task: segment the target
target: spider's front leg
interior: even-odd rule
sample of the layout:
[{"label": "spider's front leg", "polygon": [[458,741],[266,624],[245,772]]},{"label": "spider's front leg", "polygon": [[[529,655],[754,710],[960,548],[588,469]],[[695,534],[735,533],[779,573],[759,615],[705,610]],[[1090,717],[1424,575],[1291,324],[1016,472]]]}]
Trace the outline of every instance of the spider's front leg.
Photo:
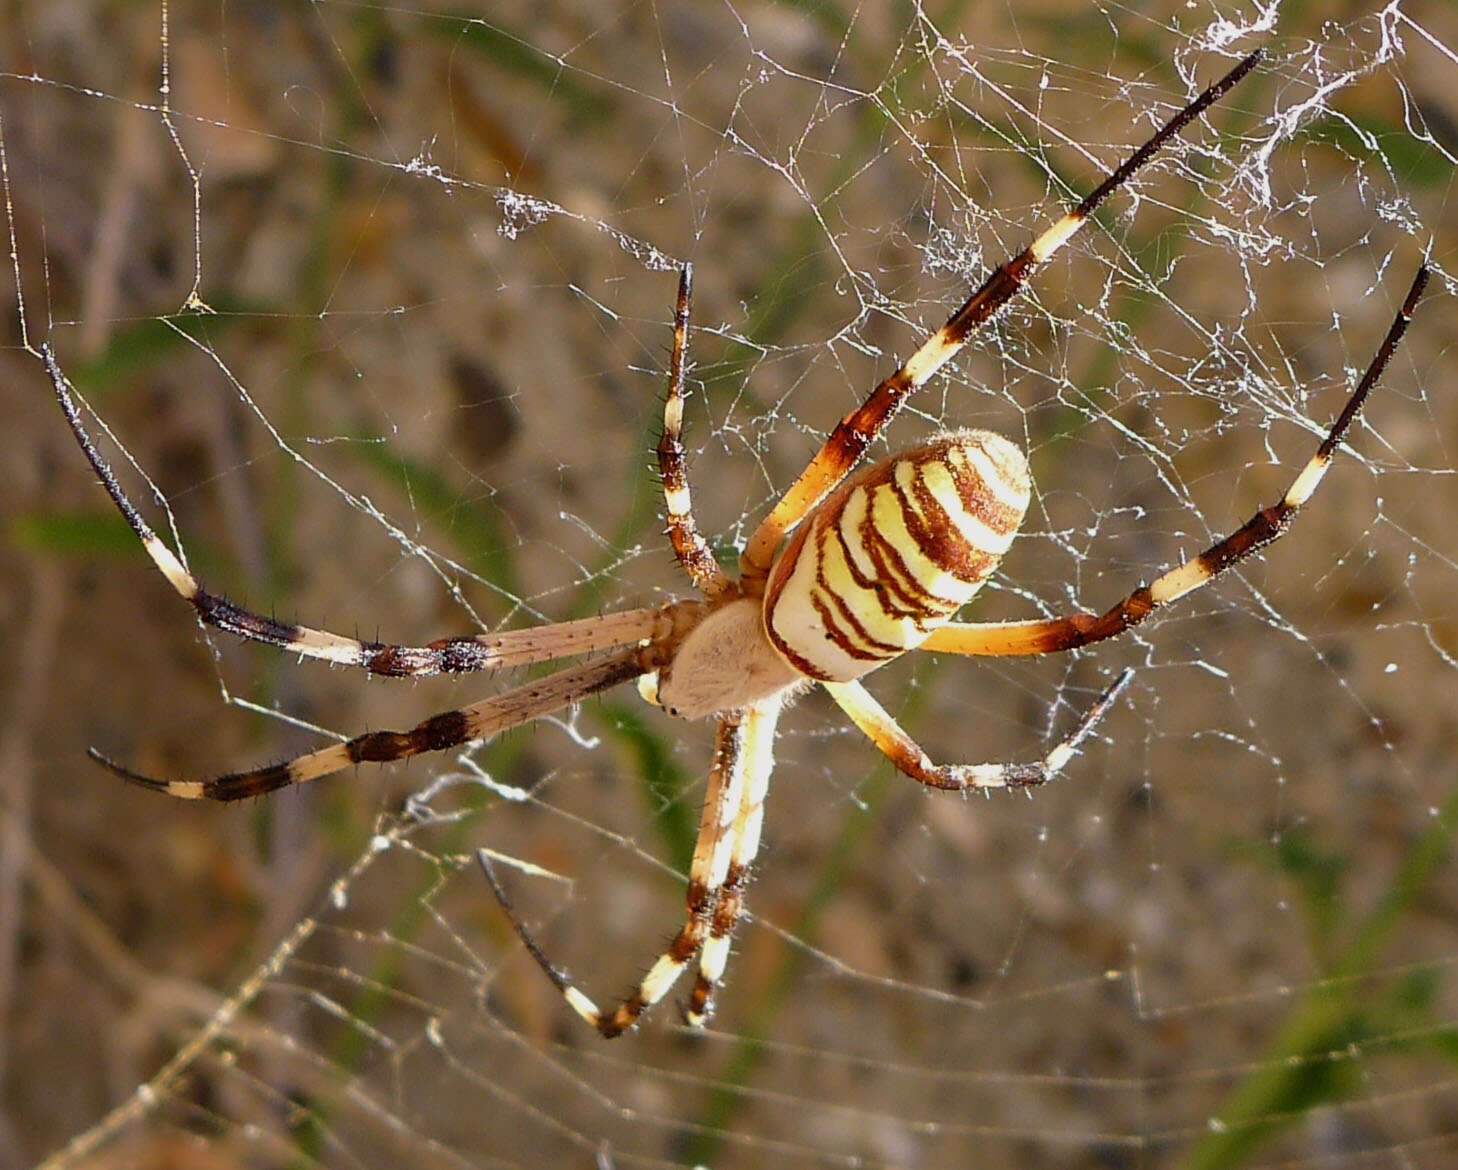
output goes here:
[{"label": "spider's front leg", "polygon": [[444,673],[455,674],[527,665],[585,654],[650,639],[667,638],[678,620],[675,607],[643,608],[527,629],[442,638],[418,647],[363,640],[258,614],[204,589],[182,560],[157,536],[123,488],[86,429],[76,393],[48,345],[42,353],[56,396],[79,447],[153,564],[176,593],[189,603],[204,624],[241,638],[289,650],[302,656],[392,677],[420,677]]},{"label": "spider's front leg", "polygon": [[1161,150],[1165,143],[1196,119],[1255,68],[1263,54],[1258,48],[1183,108],[1101,182],[1089,195],[1040,234],[1020,254],[993,270],[967,301],[854,411],[843,418],[791,487],[783,494],[749,540],[740,559],[741,573],[751,591],[768,573],[776,551],[786,535],[811,513],[852,469],[913,391],[922,386],[1022,289],[1031,273],[1070,240],[1104,201]]}]

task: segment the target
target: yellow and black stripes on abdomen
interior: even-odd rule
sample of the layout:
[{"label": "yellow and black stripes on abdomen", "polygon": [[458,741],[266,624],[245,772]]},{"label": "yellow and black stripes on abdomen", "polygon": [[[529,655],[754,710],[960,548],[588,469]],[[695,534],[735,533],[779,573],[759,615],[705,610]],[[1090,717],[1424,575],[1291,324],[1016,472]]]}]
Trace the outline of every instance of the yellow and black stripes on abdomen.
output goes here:
[{"label": "yellow and black stripes on abdomen", "polygon": [[764,605],[766,629],[772,642],[791,664],[810,677],[847,681],[914,647],[969,600],[1006,552],[1026,509],[1030,489],[1025,459],[1010,442],[987,431],[952,433],[877,464],[848,481],[799,530],[772,569]]}]

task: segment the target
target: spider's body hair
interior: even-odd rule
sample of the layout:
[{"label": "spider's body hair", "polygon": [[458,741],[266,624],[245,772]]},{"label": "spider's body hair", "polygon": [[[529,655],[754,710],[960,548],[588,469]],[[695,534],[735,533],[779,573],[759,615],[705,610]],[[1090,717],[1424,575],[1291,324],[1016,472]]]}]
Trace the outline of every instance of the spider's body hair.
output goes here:
[{"label": "spider's body hair", "polygon": [[659,673],[653,701],[670,714],[692,720],[742,709],[808,686],[811,680],[783,657],[766,635],[762,604],[758,599],[740,597],[713,610],[686,635],[669,662]]}]

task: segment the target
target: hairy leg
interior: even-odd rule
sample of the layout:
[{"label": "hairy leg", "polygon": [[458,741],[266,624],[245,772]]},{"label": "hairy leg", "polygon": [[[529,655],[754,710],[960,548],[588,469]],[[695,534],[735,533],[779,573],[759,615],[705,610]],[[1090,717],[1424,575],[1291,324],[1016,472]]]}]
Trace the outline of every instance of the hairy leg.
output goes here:
[{"label": "hairy leg", "polygon": [[1256,513],[1235,532],[1136,590],[1103,613],[1079,613],[1050,619],[997,623],[950,623],[937,629],[920,645],[922,650],[971,655],[1024,655],[1064,651],[1118,635],[1146,619],[1152,612],[1185,596],[1284,535],[1325,476],[1333,458],[1396,349],[1429,278],[1428,270],[1420,267],[1383,342],[1325,438],[1280,500]]},{"label": "hairy leg", "polygon": [[[603,1010],[579,988],[568,973],[552,964],[539,943],[516,914],[484,851],[477,855],[493,891],[533,959],[565,998],[570,1007],[605,1038],[614,1038],[630,1028],[666,994],[712,935],[716,907],[722,897],[736,857],[744,857],[743,835],[752,825],[757,841],[759,821],[745,811],[749,793],[759,793],[756,807],[760,807],[772,762],[773,722],[779,707],[777,700],[772,707],[722,715],[717,728],[715,753],[688,881],[685,923],[633,991],[610,1010]],[[722,945],[727,951],[727,934]]]},{"label": "hairy leg", "polygon": [[841,420],[816,455],[752,535],[739,561],[746,583],[765,577],[783,537],[842,480],[907,399],[966,344],[970,337],[1021,289],[1031,272],[1050,257],[1073,236],[1100,204],[1158,152],[1165,142],[1197,118],[1255,67],[1263,53],[1257,49],[1190,103],[1114,170],[1092,193],[1040,235],[1025,250],[995,270],[950,319],[895,372],[876,387],[864,404]]},{"label": "hairy leg", "polygon": [[934,764],[920,747],[858,682],[822,684],[846,713],[901,772],[930,787],[952,790],[1035,787],[1048,782],[1064,767],[1133,676],[1132,670],[1123,670],[1082,717],[1073,732],[1038,761],[1031,763]]},{"label": "hairy leg", "polygon": [[675,317],[669,384],[664,410],[664,426],[657,449],[658,466],[665,497],[667,532],[676,556],[692,583],[711,600],[726,596],[734,588],[694,520],[682,437],[687,338],[691,302],[692,266],[686,263],[681,271]]}]

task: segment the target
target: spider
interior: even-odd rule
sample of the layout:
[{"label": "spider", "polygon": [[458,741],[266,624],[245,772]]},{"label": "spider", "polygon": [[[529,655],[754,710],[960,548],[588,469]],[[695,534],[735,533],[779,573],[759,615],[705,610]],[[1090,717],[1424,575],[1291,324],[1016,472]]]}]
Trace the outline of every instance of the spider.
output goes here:
[{"label": "spider", "polygon": [[1313,492],[1399,342],[1428,277],[1420,268],[1385,339],[1334,424],[1284,496],[1204,551],[1135,590],[1106,611],[999,623],[950,621],[996,567],[1024,517],[1031,491],[1026,457],[1010,441],[984,430],[950,431],[849,474],[910,393],[928,381],[1129,176],[1257,66],[1258,49],[1178,113],[1078,204],[989,276],[944,325],[840,423],[746,543],[736,581],[723,570],[694,520],[681,437],[692,267],[681,268],[658,467],[666,504],[667,533],[677,559],[702,597],[522,630],[446,638],[419,647],[369,642],[259,616],[207,591],[146,523],[92,444],[70,386],[49,348],[43,354],[59,400],[85,456],[162,575],[209,626],[314,658],[394,677],[487,670],[594,654],[599,656],[400,731],[375,731],[274,765],[199,781],[153,779],[89,750],[100,763],[126,780],[178,797],[233,801],[315,779],[357,763],[391,761],[486,739],[631,679],[672,716],[716,719],[716,743],[688,879],[685,923],[629,996],[605,1011],[553,964],[513,908],[484,850],[477,856],[491,888],[531,956],[576,1012],[606,1038],[628,1031],[665,995],[697,956],[697,978],[682,1011],[688,1024],[702,1027],[712,1011],[759,843],[777,719],[787,699],[817,682],[899,770],[927,786],[957,791],[1036,787],[1061,772],[1133,674],[1120,672],[1061,742],[1035,763],[936,764],[861,685],[861,676],[913,648],[970,656],[1031,655],[1070,650],[1118,635],[1283,535]]}]

